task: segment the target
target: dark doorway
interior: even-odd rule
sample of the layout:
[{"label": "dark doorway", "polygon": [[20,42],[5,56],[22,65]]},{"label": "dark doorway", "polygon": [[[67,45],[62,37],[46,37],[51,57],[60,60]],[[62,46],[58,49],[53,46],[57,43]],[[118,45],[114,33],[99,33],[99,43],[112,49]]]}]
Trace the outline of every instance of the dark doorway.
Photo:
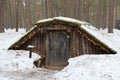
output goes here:
[{"label": "dark doorway", "polygon": [[67,65],[68,62],[66,61],[69,59],[70,53],[70,48],[69,50],[70,46],[69,48],[70,44],[69,39],[68,35],[69,36],[66,31],[62,30],[62,31],[55,30],[51,30],[47,32],[47,42],[46,43],[48,47],[47,46],[48,50],[47,48],[47,55],[46,53],[47,59],[46,58],[47,62],[46,60],[47,64],[47,65],[54,66],[63,66]]}]

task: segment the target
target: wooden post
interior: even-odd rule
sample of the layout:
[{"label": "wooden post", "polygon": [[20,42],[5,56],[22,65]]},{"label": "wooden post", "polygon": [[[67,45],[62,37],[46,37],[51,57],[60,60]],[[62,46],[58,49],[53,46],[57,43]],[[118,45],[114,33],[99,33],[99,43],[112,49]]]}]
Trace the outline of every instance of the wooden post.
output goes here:
[{"label": "wooden post", "polygon": [[32,49],[35,47],[32,45],[28,45],[29,53],[29,58],[32,58]]},{"label": "wooden post", "polygon": [[32,49],[30,47],[29,58],[32,58]]}]

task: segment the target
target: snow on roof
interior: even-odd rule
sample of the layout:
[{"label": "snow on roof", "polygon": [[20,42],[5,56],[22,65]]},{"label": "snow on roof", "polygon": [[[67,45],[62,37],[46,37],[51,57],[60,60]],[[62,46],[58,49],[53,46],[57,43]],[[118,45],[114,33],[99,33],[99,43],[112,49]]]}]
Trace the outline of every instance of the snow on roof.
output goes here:
[{"label": "snow on roof", "polygon": [[57,20],[69,22],[80,24],[89,24],[89,23],[82,21],[81,21],[74,19],[66,17],[52,17],[54,18],[50,18],[37,21],[36,25],[37,24],[44,23],[45,22],[49,22],[55,20]]},{"label": "snow on roof", "polygon": [[34,48],[36,46],[30,45],[28,45],[28,48]]},{"label": "snow on roof", "polygon": [[[116,53],[117,50],[116,49],[114,46],[114,44],[113,46],[109,40],[106,40],[108,39],[104,36],[102,36],[101,32],[99,31],[101,30],[99,30],[93,26],[91,24],[84,21],[80,21],[75,19],[64,17],[54,17],[52,18],[51,18],[40,20],[36,22],[36,25],[44,24],[48,22],[54,21],[55,20],[63,22],[77,24],[78,28],[79,28],[85,31],[86,32],[101,43],[108,47],[109,49]],[[35,29],[37,26],[35,26],[31,28],[20,40],[25,36]],[[14,45],[13,43],[12,47]]]}]

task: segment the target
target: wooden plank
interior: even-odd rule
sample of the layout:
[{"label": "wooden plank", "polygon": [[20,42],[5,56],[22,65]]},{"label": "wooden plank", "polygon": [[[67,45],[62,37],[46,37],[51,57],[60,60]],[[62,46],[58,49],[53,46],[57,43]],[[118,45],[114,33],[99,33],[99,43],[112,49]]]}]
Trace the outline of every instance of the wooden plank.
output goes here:
[{"label": "wooden plank", "polygon": [[83,54],[86,54],[85,45],[85,39],[83,35],[82,38],[82,46]]},{"label": "wooden plank", "polygon": [[82,34],[80,34],[79,37],[79,43],[80,47],[79,45],[80,52],[80,56],[81,55],[83,54],[82,43]]},{"label": "wooden plank", "polygon": [[86,50],[86,54],[89,54],[88,48],[89,49],[88,45],[88,41],[86,37],[85,38],[85,42]]},{"label": "wooden plank", "polygon": [[80,44],[79,38],[79,34],[80,33],[76,32],[76,52],[78,57],[80,54],[80,52],[79,45],[80,47],[79,42]]}]

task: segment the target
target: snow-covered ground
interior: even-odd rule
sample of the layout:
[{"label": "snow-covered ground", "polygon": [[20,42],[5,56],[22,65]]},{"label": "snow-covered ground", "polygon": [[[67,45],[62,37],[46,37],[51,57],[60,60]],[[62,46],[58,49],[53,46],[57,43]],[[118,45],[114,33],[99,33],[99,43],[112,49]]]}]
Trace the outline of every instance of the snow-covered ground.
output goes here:
[{"label": "snow-covered ground", "polygon": [[15,32],[15,30],[9,30],[11,29],[5,31],[7,32],[4,33],[0,33],[0,80],[50,80],[48,79],[52,80],[52,75],[57,72],[59,71],[52,70],[41,68],[35,68],[33,64],[33,61],[39,58],[41,56],[38,56],[38,55],[34,53],[32,54],[32,58],[28,58],[29,56],[29,51],[19,50],[13,51],[15,50],[7,50],[9,46],[22,36],[25,32],[25,30],[19,30],[19,32]]},{"label": "snow-covered ground", "polygon": [[7,49],[11,44],[22,36],[25,32],[25,31],[21,29],[19,32],[15,32],[14,30],[6,30],[6,32],[4,33],[0,33],[0,80],[120,80],[120,30],[114,30],[114,34],[109,34],[108,35],[107,30],[102,30],[100,31],[104,39],[105,36],[112,44],[117,51],[117,54],[113,55],[84,55],[69,59],[69,65],[62,70],[60,71],[52,70],[41,68],[37,68],[33,67],[33,62],[34,60],[39,58],[39,56],[37,54],[33,53],[33,57],[32,58],[28,58],[29,51],[23,51],[16,50],[18,51],[11,50],[7,50]]},{"label": "snow-covered ground", "polygon": [[69,59],[69,65],[66,67],[61,71],[54,75],[56,79],[57,80],[120,80],[120,30],[114,30],[114,34],[109,33],[108,35],[107,30],[102,30],[100,31],[103,37],[103,38],[107,38],[111,43],[111,45],[112,43],[115,49],[116,47],[117,53],[118,54],[112,55],[84,55],[74,58]]}]

